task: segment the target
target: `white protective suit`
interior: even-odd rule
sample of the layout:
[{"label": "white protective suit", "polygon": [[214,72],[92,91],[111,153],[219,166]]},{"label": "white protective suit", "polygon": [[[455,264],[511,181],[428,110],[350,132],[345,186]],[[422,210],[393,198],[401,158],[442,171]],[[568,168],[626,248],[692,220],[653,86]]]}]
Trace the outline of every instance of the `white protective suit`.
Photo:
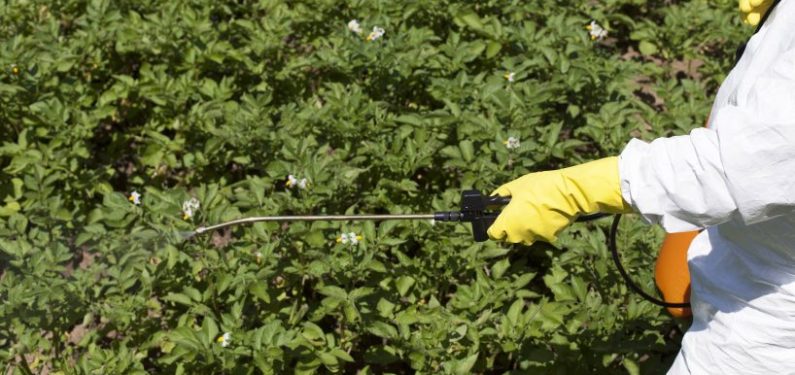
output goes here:
[{"label": "white protective suit", "polygon": [[683,339],[681,350],[668,374],[795,374],[795,1],[783,0],[772,11],[760,30],[749,41],[742,57],[720,88],[712,109],[708,128],[695,129],[689,135],[657,139],[650,143],[632,140],[621,153],[619,164],[623,197],[648,221],[661,224],[669,233],[706,228],[693,242],[688,251],[693,322]]}]

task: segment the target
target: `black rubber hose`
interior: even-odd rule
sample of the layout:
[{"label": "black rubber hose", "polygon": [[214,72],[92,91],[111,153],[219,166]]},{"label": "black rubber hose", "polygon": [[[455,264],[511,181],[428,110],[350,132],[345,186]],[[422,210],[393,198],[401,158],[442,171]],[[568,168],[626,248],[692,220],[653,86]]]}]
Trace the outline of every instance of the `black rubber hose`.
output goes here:
[{"label": "black rubber hose", "polygon": [[667,302],[659,299],[645,292],[636,284],[632,280],[622,265],[620,259],[617,248],[617,240],[616,240],[619,222],[622,215],[615,215],[611,228],[609,236],[608,247],[611,252],[615,264],[626,283],[633,291],[641,295],[643,298],[656,305],[668,308],[689,308],[691,304],[686,302],[678,303]]}]

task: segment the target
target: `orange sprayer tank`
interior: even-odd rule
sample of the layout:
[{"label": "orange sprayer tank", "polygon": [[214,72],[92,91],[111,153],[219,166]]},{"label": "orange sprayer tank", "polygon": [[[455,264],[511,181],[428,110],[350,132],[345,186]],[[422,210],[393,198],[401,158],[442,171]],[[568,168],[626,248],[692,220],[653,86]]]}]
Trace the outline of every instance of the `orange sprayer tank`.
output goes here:
[{"label": "orange sprayer tank", "polygon": [[[661,292],[665,301],[674,303],[689,302],[690,298],[690,277],[687,262],[687,251],[692,241],[699,232],[693,230],[692,232],[672,233],[668,233],[665,238],[656,261],[655,270],[655,281],[657,286]],[[690,308],[666,308],[674,317],[681,318],[686,318],[692,315]]]}]

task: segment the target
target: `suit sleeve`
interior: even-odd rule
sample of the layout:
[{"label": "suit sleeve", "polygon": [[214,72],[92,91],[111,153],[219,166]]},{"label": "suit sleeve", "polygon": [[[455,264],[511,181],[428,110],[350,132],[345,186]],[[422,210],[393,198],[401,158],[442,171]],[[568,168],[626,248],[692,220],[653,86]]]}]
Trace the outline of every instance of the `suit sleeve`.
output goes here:
[{"label": "suit sleeve", "polygon": [[791,50],[783,55],[759,76],[743,100],[738,100],[738,105],[728,105],[718,109],[712,114],[714,129],[695,129],[688,135],[657,139],[649,143],[638,140],[631,140],[621,154],[619,161],[622,195],[647,221],[661,224],[670,233],[697,229],[736,219],[750,225],[795,212],[795,50]]}]

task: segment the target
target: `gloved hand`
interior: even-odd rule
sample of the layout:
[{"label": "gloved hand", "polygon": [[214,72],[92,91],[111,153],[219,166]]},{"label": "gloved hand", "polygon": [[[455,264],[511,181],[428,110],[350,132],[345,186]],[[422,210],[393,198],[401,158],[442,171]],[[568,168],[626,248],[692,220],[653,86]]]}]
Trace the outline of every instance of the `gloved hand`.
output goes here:
[{"label": "gloved hand", "polygon": [[492,195],[510,196],[511,200],[488,230],[491,239],[529,245],[538,240],[554,242],[558,233],[576,219],[578,215],[600,212],[609,213],[627,213],[633,210],[623,199],[621,193],[617,157],[610,157],[563,169],[528,174],[499,187]]},{"label": "gloved hand", "polygon": [[767,11],[772,4],[774,0],[739,0],[739,7],[741,11],[743,22],[750,25],[755,26],[759,23],[762,17]]}]

